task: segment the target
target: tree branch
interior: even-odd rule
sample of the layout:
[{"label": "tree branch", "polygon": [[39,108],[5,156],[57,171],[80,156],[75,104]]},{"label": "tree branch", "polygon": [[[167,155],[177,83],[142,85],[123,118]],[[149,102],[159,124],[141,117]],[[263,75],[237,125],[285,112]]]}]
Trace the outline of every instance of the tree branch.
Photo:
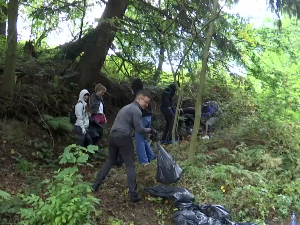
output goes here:
[{"label": "tree branch", "polygon": [[84,20],[86,13],[86,1],[88,0],[83,0],[84,7],[83,10],[83,15],[82,15],[80,28],[79,39],[81,39],[83,31],[83,26]]}]

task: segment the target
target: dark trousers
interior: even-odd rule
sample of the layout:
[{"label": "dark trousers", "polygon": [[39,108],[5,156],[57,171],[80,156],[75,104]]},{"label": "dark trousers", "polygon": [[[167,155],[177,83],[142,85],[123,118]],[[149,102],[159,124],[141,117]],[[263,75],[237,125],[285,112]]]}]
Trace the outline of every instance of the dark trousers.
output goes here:
[{"label": "dark trousers", "polygon": [[[171,141],[172,139],[172,131],[173,127],[174,119],[175,114],[171,115],[170,116],[169,109],[167,108],[161,108],[161,112],[162,112],[165,118],[166,123],[164,131],[162,137],[162,141]],[[178,136],[176,131],[175,135],[175,139],[178,140]]]},{"label": "dark trousers", "polygon": [[108,137],[109,147],[109,157],[97,175],[96,182],[95,180],[94,186],[99,187],[101,183],[106,177],[110,170],[115,164],[117,161],[119,153],[124,161],[127,173],[127,182],[129,190],[130,197],[137,197],[137,190],[136,177],[134,165],[134,147],[131,135],[126,135],[120,132],[116,131],[112,131]]},{"label": "dark trousers", "polygon": [[83,147],[87,147],[87,146],[92,144],[93,141],[92,140],[89,134],[88,130],[86,130],[86,134],[83,134],[82,131],[81,127],[80,127],[76,125],[74,125],[74,130],[77,141],[77,145],[79,145]]}]

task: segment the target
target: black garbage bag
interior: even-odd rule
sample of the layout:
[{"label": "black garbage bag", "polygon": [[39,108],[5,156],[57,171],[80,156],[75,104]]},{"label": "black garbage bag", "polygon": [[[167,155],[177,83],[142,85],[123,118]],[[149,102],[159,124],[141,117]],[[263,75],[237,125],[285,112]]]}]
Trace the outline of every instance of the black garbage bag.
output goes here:
[{"label": "black garbage bag", "polygon": [[220,221],[222,223],[220,224],[225,224],[227,225],[226,221],[231,221],[232,219],[230,214],[223,206],[219,205],[214,205],[202,204],[204,205],[199,205],[196,207],[193,208],[199,210],[201,210],[200,211],[206,215],[206,216],[211,217]]},{"label": "black garbage bag", "polygon": [[171,187],[159,186],[157,186],[152,188],[148,188],[145,190],[153,196],[165,198],[172,198],[177,208],[186,208],[192,206],[193,203],[195,199],[193,195],[186,189],[185,188]]},{"label": "black garbage bag", "polygon": [[177,211],[173,214],[172,218],[176,225],[220,225],[222,224],[218,221],[212,218],[207,217],[207,216],[199,211],[185,210],[178,210],[180,211]]},{"label": "black garbage bag", "polygon": [[157,147],[158,147],[157,164],[157,171],[156,178],[158,182],[165,184],[171,184],[177,182],[180,178],[182,174],[182,170],[179,166],[173,159],[172,157],[162,146],[158,144]]}]

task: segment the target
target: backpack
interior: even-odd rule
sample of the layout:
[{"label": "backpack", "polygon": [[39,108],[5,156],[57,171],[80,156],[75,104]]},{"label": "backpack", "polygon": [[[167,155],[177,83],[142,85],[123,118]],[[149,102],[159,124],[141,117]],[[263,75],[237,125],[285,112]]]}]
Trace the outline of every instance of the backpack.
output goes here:
[{"label": "backpack", "polygon": [[220,116],[222,113],[222,111],[220,107],[217,102],[213,101],[209,101],[204,104],[207,104],[209,106],[210,106],[214,109],[215,113],[215,115]]},{"label": "backpack", "polygon": [[73,107],[70,113],[70,122],[73,126],[76,122],[77,118],[75,111],[75,108],[78,103],[80,102],[83,103],[80,101],[76,103]]}]

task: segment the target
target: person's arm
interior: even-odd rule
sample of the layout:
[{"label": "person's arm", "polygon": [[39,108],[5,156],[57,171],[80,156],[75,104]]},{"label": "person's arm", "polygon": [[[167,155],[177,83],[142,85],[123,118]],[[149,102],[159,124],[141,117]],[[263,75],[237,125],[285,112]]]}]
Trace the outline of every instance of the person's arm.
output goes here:
[{"label": "person's arm", "polygon": [[140,134],[146,134],[151,132],[151,128],[144,128],[142,125],[142,113],[140,109],[139,108],[135,108],[137,109],[134,109],[133,114],[133,121],[134,127],[136,132]]},{"label": "person's arm", "polygon": [[97,103],[97,99],[96,101],[95,96],[93,93],[91,96],[90,103],[91,107],[90,105],[91,109],[91,114],[93,114],[97,113],[99,109],[99,105]]},{"label": "person's arm", "polygon": [[83,107],[84,107],[83,104],[84,103],[78,102],[75,107],[75,114],[77,118],[77,122],[76,120],[77,125],[81,127],[82,129],[86,129],[84,127],[84,122]]},{"label": "person's arm", "polygon": [[202,113],[201,112],[201,117],[207,117],[211,116],[215,113],[214,109],[210,106],[208,106],[207,111]]}]

